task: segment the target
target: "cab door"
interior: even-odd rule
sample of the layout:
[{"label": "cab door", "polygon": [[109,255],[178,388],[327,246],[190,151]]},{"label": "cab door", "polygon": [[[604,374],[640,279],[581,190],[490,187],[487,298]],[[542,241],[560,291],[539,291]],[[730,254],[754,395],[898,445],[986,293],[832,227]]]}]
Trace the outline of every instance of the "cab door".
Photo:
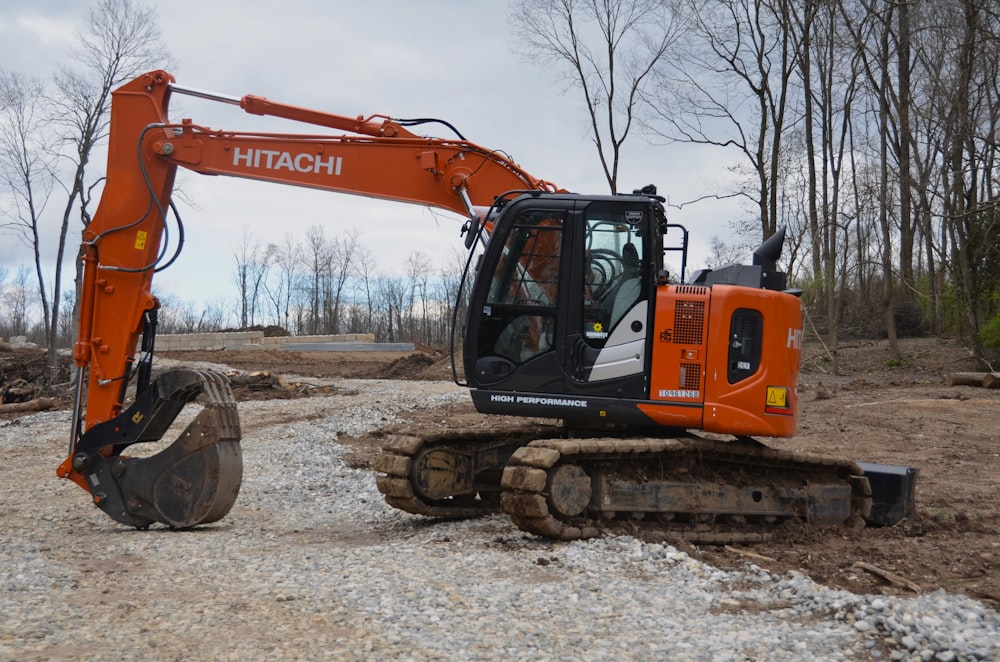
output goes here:
[{"label": "cab door", "polygon": [[650,242],[654,218],[648,200],[596,199],[580,209],[575,229],[580,239],[573,242],[573,281],[577,294],[568,310],[565,365],[567,392],[637,398],[645,398],[648,392],[647,351],[650,325],[654,242]]},{"label": "cab door", "polygon": [[557,350],[562,344],[560,335],[564,330],[568,267],[565,256],[570,214],[562,200],[527,198],[510,203],[503,211],[482,260],[471,301],[464,352],[467,379],[473,387],[546,392],[562,392],[562,371]]}]

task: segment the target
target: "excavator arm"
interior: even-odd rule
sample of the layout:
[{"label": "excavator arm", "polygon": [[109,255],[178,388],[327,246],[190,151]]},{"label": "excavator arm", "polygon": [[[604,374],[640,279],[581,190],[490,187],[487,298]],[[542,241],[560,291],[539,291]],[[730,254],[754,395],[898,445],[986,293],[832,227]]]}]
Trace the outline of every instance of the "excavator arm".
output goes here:
[{"label": "excavator arm", "polygon": [[[226,175],[431,206],[466,215],[477,222],[497,196],[512,190],[556,191],[556,187],[525,172],[505,155],[461,139],[423,138],[386,116],[348,117],[281,104],[257,96],[230,97],[177,86],[170,73],[154,70],[113,92],[106,184],[94,219],[84,232],[80,255],[84,265],[77,338],[73,353],[78,372],[69,453],[57,472],[88,491],[97,505],[119,522],[144,528],[155,520],[179,528],[214,521],[226,514],[237,496],[242,473],[239,424],[228,383],[209,373],[178,369],[152,380],[148,354],[136,367],[133,359],[141,336],[143,350],[151,350],[158,303],[151,290],[154,274],[173,260],[165,254],[168,209],[178,166],[206,175]],[[186,119],[179,123],[168,120],[169,99],[175,92],[241,106],[247,113],[285,118],[346,133],[340,135],[257,133],[212,130]],[[185,405],[200,397],[204,409],[170,447],[153,457],[138,459],[122,455],[128,445],[161,440]],[[128,389],[133,371],[139,374],[134,394]]]}]

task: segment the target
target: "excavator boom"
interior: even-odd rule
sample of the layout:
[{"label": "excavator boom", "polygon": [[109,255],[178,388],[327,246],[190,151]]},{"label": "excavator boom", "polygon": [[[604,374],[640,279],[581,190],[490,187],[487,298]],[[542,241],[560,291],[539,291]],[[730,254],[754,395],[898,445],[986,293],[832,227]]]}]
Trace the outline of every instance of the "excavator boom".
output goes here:
[{"label": "excavator boom", "polygon": [[[500,152],[463,140],[421,137],[386,116],[348,117],[274,102],[258,96],[231,97],[177,86],[170,73],[154,70],[113,92],[106,182],[97,212],[84,233],[81,250],[84,267],[78,334],[73,353],[78,372],[69,453],[57,472],[90,492],[95,502],[117,520],[142,526],[156,520],[174,526],[190,526],[223,516],[235,499],[241,476],[238,421],[229,386],[203,374],[159,378],[161,383],[185,382],[184,389],[158,389],[151,381],[150,359],[159,304],[151,290],[154,273],[173,260],[164,254],[168,213],[177,167],[209,175],[225,175],[431,206],[456,212],[477,222],[499,193],[510,190],[556,191],[555,185],[532,176]],[[256,133],[212,130],[188,120],[174,122],[169,119],[169,99],[176,93],[238,105],[250,114],[275,116],[350,134]],[[158,440],[186,403],[201,397],[209,420],[198,423],[198,448],[176,451],[190,431],[160,456],[144,459],[141,471],[121,453],[131,444]],[[182,484],[201,485],[186,502],[183,515],[157,496],[168,488],[143,497],[141,484],[158,475]],[[141,336],[145,355],[135,367],[134,355]],[[135,395],[127,390],[134,371],[138,374]],[[158,425],[144,426],[154,416]]]}]

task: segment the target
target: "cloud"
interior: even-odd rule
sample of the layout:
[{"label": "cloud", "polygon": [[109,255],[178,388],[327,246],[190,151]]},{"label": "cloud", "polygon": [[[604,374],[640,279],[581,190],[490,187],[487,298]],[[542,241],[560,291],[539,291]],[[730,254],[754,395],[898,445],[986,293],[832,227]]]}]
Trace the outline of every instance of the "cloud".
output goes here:
[{"label": "cloud", "polygon": [[66,47],[73,39],[75,32],[79,27],[83,10],[80,3],[71,0],[41,3],[28,0],[5,0],[0,7],[0,65],[3,69],[33,76],[44,76],[54,70],[55,66],[64,62]]},{"label": "cloud", "polygon": [[[175,62],[178,84],[237,96],[252,93],[288,103],[348,115],[383,113],[398,117],[437,117],[455,124],[470,141],[506,152],[530,173],[581,193],[606,193],[608,189],[590,136],[584,103],[557,81],[552,71],[523,60],[511,51],[505,3],[474,3],[445,0],[382,0],[377,3],[332,3],[325,0],[288,0],[278,3],[261,0],[166,0],[156,3],[163,40]],[[421,207],[260,183],[189,174],[180,179],[184,191],[196,204],[183,210],[188,239],[178,265],[158,276],[157,285],[182,299],[208,301],[236,294],[231,282],[232,255],[246,224],[260,242],[279,242],[285,232],[303,233],[310,224],[324,223],[330,235],[356,228],[384,271],[396,271],[414,250],[429,256],[436,264],[453,262],[453,248],[460,245],[457,217],[433,214]],[[67,62],[67,39],[80,26],[86,6],[76,1],[40,3],[16,0],[0,10],[0,61],[6,69],[43,73]],[[692,198],[705,193],[724,159],[716,154],[685,153],[679,160],[671,147],[649,146],[635,133],[625,152],[620,188],[628,190],[653,182],[672,200]],[[172,119],[186,117],[216,129],[309,131],[308,127],[247,115],[235,107],[178,97],[172,101]],[[698,206],[671,213],[671,221],[688,224],[695,246],[707,246],[712,235],[726,236],[735,205]]]},{"label": "cloud", "polygon": [[23,14],[14,19],[17,29],[28,32],[44,47],[49,48],[56,47],[66,44],[73,38],[76,26],[73,21],[65,19],[56,19],[35,14]]}]

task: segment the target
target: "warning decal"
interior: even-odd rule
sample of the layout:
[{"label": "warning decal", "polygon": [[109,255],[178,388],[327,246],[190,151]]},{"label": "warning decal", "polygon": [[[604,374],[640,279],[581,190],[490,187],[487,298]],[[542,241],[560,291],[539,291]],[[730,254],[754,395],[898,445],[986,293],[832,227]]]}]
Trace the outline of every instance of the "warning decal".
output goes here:
[{"label": "warning decal", "polygon": [[788,392],[786,387],[779,387],[767,386],[767,398],[766,403],[767,407],[786,408],[788,407]]},{"label": "warning decal", "polygon": [[767,386],[766,397],[765,413],[786,416],[793,416],[794,414],[791,405],[788,387],[774,386]]}]

